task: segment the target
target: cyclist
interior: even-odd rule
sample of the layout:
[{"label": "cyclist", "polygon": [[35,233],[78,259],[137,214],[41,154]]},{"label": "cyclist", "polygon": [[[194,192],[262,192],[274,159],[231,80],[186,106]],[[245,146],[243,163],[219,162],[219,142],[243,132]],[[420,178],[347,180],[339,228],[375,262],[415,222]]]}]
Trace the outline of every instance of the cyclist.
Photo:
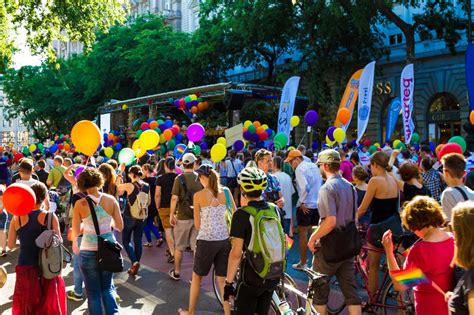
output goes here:
[{"label": "cyclist", "polygon": [[[229,258],[227,270],[226,284],[224,290],[224,300],[228,301],[231,296],[235,297],[234,307],[236,314],[267,314],[269,309],[273,292],[279,282],[279,277],[275,279],[264,279],[260,277],[250,264],[247,256],[242,260],[243,251],[249,250],[252,234],[254,227],[251,223],[251,216],[240,207],[234,214],[232,220],[230,235],[232,242],[232,247]],[[268,180],[265,172],[255,167],[245,167],[238,176],[238,181],[242,194],[242,206],[247,206],[256,208],[259,212],[270,207],[262,198],[262,192],[268,187]],[[239,265],[241,271],[239,279],[237,279],[237,286],[235,290],[233,284]]]}]

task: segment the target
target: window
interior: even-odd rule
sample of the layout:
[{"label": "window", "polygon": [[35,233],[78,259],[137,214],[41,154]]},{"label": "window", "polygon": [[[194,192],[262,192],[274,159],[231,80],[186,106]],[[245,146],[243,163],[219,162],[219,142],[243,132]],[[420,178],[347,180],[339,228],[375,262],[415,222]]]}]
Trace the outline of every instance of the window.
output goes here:
[{"label": "window", "polygon": [[395,45],[403,43],[403,37],[402,33],[397,33],[399,34],[390,35],[389,38],[389,45]]}]

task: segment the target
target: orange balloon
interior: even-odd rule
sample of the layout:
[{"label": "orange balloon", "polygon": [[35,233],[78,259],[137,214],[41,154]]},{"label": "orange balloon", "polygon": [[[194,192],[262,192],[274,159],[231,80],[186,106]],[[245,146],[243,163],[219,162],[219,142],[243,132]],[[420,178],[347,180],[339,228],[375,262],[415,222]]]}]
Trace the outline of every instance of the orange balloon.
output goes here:
[{"label": "orange balloon", "polygon": [[201,111],[205,109],[205,105],[204,102],[199,102],[197,106],[200,111]]},{"label": "orange balloon", "polygon": [[443,144],[440,144],[436,147],[435,152],[436,152],[436,156],[440,157],[439,156],[439,153],[441,149],[443,146]]},{"label": "orange balloon", "polygon": [[109,133],[108,136],[108,140],[113,140],[115,136],[113,133]]},{"label": "orange balloon", "polygon": [[339,109],[337,114],[337,118],[341,123],[345,125],[349,122],[350,118],[350,111],[346,108],[343,108]]},{"label": "orange balloon", "polygon": [[173,133],[170,129],[166,129],[165,131],[164,129],[163,135],[166,140],[167,141],[168,141],[173,137]]},{"label": "orange balloon", "polygon": [[4,147],[0,147],[0,153],[2,153],[4,151]]},{"label": "orange balloon", "polygon": [[159,126],[157,121],[151,121],[149,124],[150,129],[154,129],[158,127]]},{"label": "orange balloon", "polygon": [[203,102],[204,104],[204,109],[208,109],[209,105],[208,101]]},{"label": "orange balloon", "polygon": [[265,131],[263,127],[261,126],[256,129],[256,133],[259,134],[263,132],[264,131]]},{"label": "orange balloon", "polygon": [[256,128],[260,127],[261,125],[262,124],[258,121],[254,121],[253,124]]},{"label": "orange balloon", "polygon": [[471,110],[470,117],[470,122],[473,126],[474,124],[474,109],[472,112]]},{"label": "orange balloon", "polygon": [[191,108],[191,113],[196,114],[198,111],[198,107],[194,106]]},{"label": "orange balloon", "polygon": [[64,146],[64,150],[67,152],[71,151],[70,150],[70,145],[67,143],[65,143]]}]

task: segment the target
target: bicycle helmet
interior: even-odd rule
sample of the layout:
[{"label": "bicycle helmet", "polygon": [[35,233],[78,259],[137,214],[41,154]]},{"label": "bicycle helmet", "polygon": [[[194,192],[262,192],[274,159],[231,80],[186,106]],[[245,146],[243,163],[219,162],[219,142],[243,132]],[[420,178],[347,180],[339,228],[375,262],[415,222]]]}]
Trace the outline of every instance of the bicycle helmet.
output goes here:
[{"label": "bicycle helmet", "polygon": [[266,189],[268,185],[268,181],[267,176],[263,171],[255,167],[246,167],[239,173],[237,179],[238,183],[242,188],[244,192],[250,192],[254,191],[263,190],[262,191]]}]

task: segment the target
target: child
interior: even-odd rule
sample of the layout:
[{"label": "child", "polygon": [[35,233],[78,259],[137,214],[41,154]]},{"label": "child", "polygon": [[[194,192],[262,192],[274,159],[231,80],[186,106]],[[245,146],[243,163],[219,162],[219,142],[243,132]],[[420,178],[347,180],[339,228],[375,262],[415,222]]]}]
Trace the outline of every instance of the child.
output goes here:
[{"label": "child", "polygon": [[7,256],[6,251],[6,232],[8,220],[8,215],[6,211],[3,206],[3,194],[5,190],[5,186],[4,185],[0,185],[0,257],[4,257]]}]

